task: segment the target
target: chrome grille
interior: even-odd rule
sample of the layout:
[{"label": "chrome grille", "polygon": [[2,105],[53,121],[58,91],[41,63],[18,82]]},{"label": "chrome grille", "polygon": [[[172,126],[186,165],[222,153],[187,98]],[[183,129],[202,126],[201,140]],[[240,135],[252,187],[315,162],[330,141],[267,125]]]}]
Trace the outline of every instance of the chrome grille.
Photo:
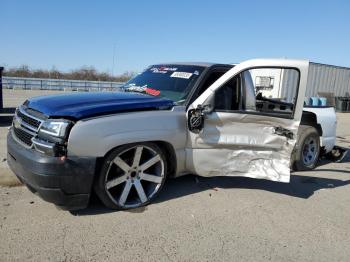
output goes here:
[{"label": "chrome grille", "polygon": [[26,132],[22,129],[14,127],[13,130],[15,135],[20,141],[29,146],[33,145],[32,144],[32,143],[31,139],[35,136],[31,134]]},{"label": "chrome grille", "polygon": [[38,129],[41,123],[40,121],[30,117],[29,116],[24,114],[19,110],[18,109],[17,115],[23,122],[35,128],[36,129]]},{"label": "chrome grille", "polygon": [[46,119],[40,119],[28,113],[23,106],[20,106],[16,111],[13,122],[13,136],[19,141],[26,146],[31,147],[32,147],[32,138],[36,136],[40,127],[41,123]]}]

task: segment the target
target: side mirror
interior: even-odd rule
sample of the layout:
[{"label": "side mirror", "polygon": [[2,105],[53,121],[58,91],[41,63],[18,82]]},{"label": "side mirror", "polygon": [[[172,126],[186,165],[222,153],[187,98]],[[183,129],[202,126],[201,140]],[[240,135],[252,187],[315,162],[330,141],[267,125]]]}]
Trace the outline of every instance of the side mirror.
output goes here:
[{"label": "side mirror", "polygon": [[197,108],[193,109],[190,109],[188,113],[188,126],[190,131],[194,133],[198,133],[203,129],[204,125],[204,123],[205,115],[211,113],[213,110],[211,106],[209,105],[201,106],[203,105],[198,105]]}]

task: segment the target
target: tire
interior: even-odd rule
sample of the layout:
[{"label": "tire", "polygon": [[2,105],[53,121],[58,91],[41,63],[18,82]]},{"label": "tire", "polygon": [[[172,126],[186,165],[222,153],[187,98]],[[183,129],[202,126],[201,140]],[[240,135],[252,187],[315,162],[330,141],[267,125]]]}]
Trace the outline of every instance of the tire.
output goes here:
[{"label": "tire", "polygon": [[105,206],[110,208],[119,210],[126,209],[137,208],[148,204],[157,197],[163,186],[167,175],[167,167],[166,158],[162,150],[155,143],[139,143],[121,146],[115,149],[106,156],[99,175],[94,185],[94,189],[96,193]]},{"label": "tire", "polygon": [[319,158],[320,152],[320,140],[318,132],[314,127],[306,125],[300,125],[298,133],[298,137],[294,152],[292,157],[293,161],[293,169],[296,171],[307,171],[311,170],[315,168]]}]

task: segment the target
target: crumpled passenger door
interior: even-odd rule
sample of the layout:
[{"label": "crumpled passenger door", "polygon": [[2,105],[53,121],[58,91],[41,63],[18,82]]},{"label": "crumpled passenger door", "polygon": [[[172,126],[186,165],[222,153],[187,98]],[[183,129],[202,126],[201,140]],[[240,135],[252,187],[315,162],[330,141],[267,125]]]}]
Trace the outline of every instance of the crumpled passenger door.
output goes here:
[{"label": "crumpled passenger door", "polygon": [[[202,176],[242,176],[284,182],[290,182],[290,166],[291,156],[297,137],[297,133],[303,109],[305,91],[307,83],[309,61],[299,60],[271,59],[257,59],[247,61],[239,64],[230,70],[209,87],[203,94],[199,96],[187,110],[188,126],[188,138],[186,150],[186,165],[188,170]],[[202,122],[196,130],[195,125],[201,122],[199,115],[202,115]],[[272,84],[267,82],[269,77]]]}]

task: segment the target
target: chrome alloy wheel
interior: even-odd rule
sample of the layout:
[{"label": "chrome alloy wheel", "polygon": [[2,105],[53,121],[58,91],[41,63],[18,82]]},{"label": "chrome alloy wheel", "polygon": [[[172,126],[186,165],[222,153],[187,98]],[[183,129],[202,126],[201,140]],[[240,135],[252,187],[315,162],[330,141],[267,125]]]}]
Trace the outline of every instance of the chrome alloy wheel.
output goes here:
[{"label": "chrome alloy wheel", "polygon": [[105,179],[105,190],[112,201],[121,208],[134,208],[143,205],[149,201],[159,190],[165,177],[164,161],[160,154],[150,147],[143,145],[136,145],[138,146],[131,147],[121,152],[110,162]]},{"label": "chrome alloy wheel", "polygon": [[307,166],[313,165],[316,160],[318,152],[317,151],[317,143],[314,137],[310,136],[312,137],[309,137],[305,140],[302,151],[302,155],[303,163]]}]

